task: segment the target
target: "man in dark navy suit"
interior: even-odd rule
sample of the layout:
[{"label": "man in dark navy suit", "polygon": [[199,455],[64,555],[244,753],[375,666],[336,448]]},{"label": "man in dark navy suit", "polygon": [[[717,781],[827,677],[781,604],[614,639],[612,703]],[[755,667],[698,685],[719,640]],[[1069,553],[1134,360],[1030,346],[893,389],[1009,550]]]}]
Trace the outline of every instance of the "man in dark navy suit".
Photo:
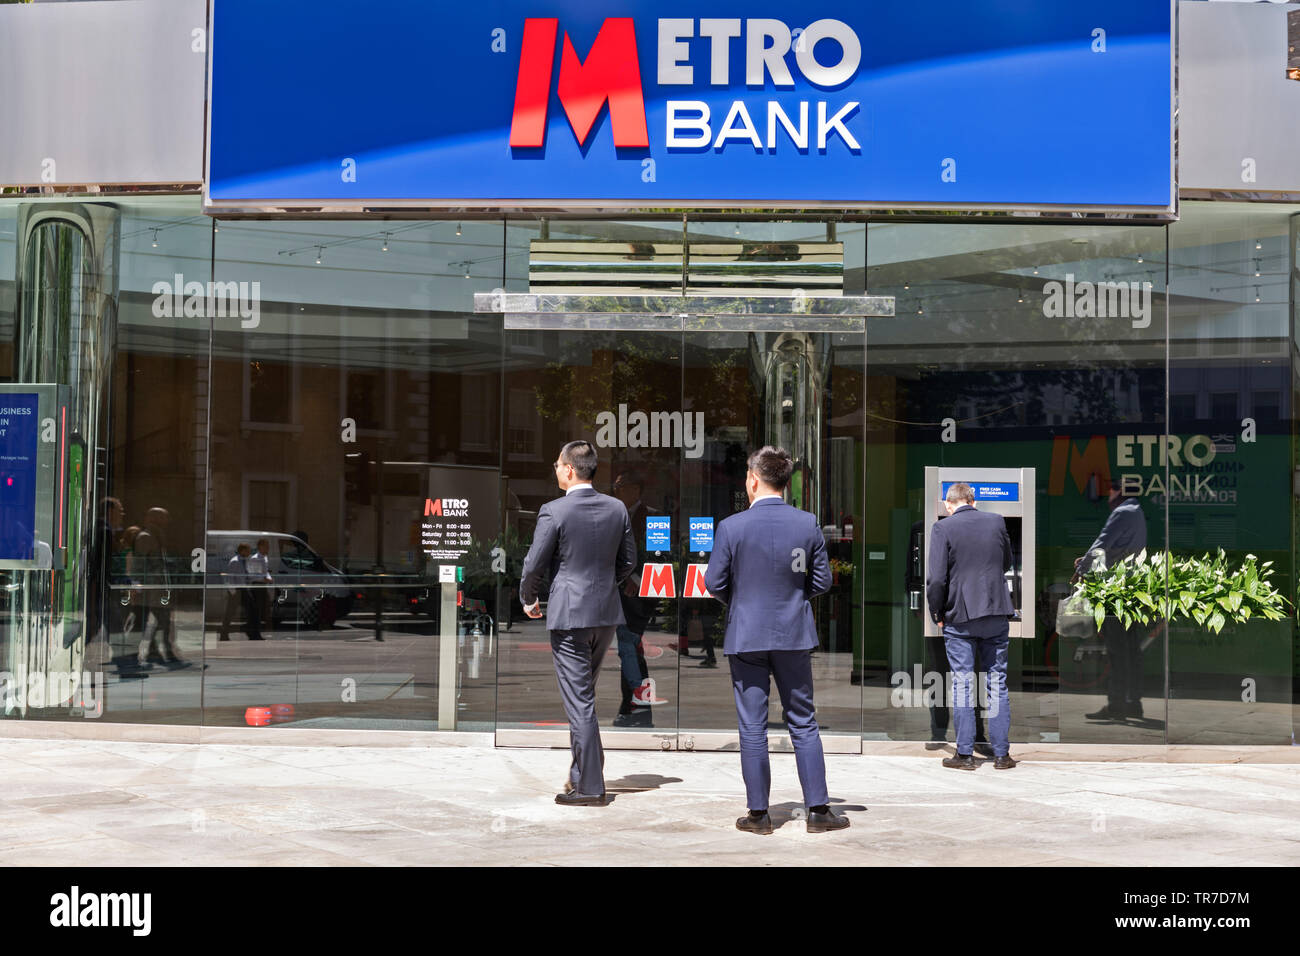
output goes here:
[{"label": "man in dark navy suit", "polygon": [[765,445],[747,460],[746,487],[750,508],[719,523],[704,582],[711,595],[729,606],[723,653],[728,657],[738,715],[743,777],[746,785],[749,814],[737,820],[738,830],[767,834],[774,831],[768,810],[771,779],[767,735],[770,682],[774,677],[794,748],[807,814],[807,831],[821,832],[849,827],[850,820],[829,810],[823,750],[814,710],[811,653],[818,643],[810,598],[830,589],[831,576],[824,538],[815,516],[784,503],[783,494],[793,472],[793,460],[786,450]]},{"label": "man in dark navy suit", "polygon": [[1004,576],[1012,562],[1012,549],[1003,517],[977,511],[972,486],[958,481],[949,488],[944,502],[948,517],[936,523],[931,530],[927,600],[932,617],[942,631],[953,677],[952,706],[956,725],[957,755],[943,760],[945,768],[976,770],[972,752],[975,730],[976,671],[987,676],[988,708],[988,732],[993,744],[995,769],[1011,769],[1016,763],[1009,755],[1010,710],[1006,681],[1010,617],[1014,611]]},{"label": "man in dark navy suit", "polygon": [[554,465],[557,483],[564,496],[541,506],[533,539],[524,563],[519,593],[527,616],[540,619],[540,588],[545,576],[550,580],[546,617],[557,679],[570,727],[572,761],[564,792],[554,798],[561,805],[605,805],[604,760],[595,707],[595,688],[599,670],[619,626],[625,623],[618,588],[635,566],[636,550],[626,507],[616,498],[598,493],[591,484],[598,464],[595,448],[585,440],[566,443]]}]

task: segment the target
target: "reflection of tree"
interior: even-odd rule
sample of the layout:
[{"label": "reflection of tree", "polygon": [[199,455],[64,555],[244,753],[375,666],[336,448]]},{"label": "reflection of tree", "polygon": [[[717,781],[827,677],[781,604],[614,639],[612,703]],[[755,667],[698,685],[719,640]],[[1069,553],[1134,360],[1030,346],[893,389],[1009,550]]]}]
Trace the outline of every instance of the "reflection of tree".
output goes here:
[{"label": "reflection of tree", "polygon": [[[1089,369],[1085,368],[1038,370],[1013,368],[996,370],[937,370],[922,376],[906,397],[907,407],[891,417],[914,423],[937,423],[954,413],[954,408],[968,406],[971,426],[986,428],[1034,426],[1049,423],[1050,408],[1057,408],[1070,421],[1081,423],[1112,423],[1120,420],[1121,412],[1115,398],[1116,390],[1127,391],[1141,384],[1141,376],[1136,368]],[[1059,399],[1049,398],[1049,392],[1060,391]]]},{"label": "reflection of tree", "polygon": [[[579,428],[595,432],[599,413],[617,411],[617,404],[627,404],[629,411],[671,411],[680,409],[705,413],[707,423],[724,420],[735,414],[735,388],[745,380],[736,373],[747,366],[747,353],[740,349],[700,349],[707,357],[706,362],[683,370],[681,356],[682,336],[650,332],[592,333],[581,340],[590,360],[581,363],[568,356],[543,367],[540,382],[535,389],[538,411],[544,419],[562,423],[572,414]],[[686,407],[683,409],[683,371],[688,379]]]},{"label": "reflection of tree", "polygon": [[[487,601],[494,597],[498,583],[508,586],[519,579],[530,542],[524,540],[516,529],[509,527],[500,539],[473,539],[467,552],[461,560],[461,565],[464,569],[464,590],[467,595]],[[505,550],[505,572],[494,571],[492,566],[495,559],[493,551],[499,547]]]}]

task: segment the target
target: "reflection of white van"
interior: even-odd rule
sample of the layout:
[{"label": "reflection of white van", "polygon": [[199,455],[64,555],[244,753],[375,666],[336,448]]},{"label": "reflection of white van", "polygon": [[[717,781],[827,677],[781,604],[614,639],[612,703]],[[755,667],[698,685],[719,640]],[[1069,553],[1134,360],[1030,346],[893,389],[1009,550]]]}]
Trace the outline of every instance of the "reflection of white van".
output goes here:
[{"label": "reflection of white van", "polygon": [[224,588],[223,574],[227,571],[240,543],[246,543],[254,554],[260,538],[268,541],[268,563],[272,577],[271,621],[296,620],[310,627],[323,623],[327,625],[347,614],[351,609],[352,593],[342,572],[328,564],[304,542],[290,534],[264,531],[218,530],[207,534],[206,583],[211,590]]}]

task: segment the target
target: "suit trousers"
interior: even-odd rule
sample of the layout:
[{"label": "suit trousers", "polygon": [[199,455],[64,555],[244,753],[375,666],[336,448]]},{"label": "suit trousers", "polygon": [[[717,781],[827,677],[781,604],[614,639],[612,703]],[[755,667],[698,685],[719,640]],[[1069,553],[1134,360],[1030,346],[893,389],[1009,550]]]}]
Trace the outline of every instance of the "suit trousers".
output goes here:
[{"label": "suit trousers", "polygon": [[771,650],[728,655],[738,716],[742,770],[747,793],[747,805],[750,810],[768,810],[771,779],[767,734],[770,682],[775,679],[795,753],[796,766],[806,807],[828,804],[824,756],[813,701],[813,682],[810,650],[788,651]]},{"label": "suit trousers", "polygon": [[578,793],[594,796],[605,793],[603,773],[604,760],[595,705],[595,687],[600,667],[615,636],[616,627],[610,626],[549,631],[557,680],[570,728],[572,760],[569,777]]}]

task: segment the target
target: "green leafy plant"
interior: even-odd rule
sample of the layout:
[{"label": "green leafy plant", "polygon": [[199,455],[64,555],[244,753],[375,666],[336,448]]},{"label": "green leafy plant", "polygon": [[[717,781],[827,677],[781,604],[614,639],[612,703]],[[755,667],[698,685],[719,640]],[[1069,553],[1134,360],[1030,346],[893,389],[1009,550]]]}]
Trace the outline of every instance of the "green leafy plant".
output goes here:
[{"label": "green leafy plant", "polygon": [[1080,580],[1080,594],[1090,606],[1098,629],[1107,616],[1117,617],[1125,627],[1157,621],[1193,620],[1218,635],[1229,621],[1241,623],[1258,616],[1275,622],[1286,618],[1289,601],[1268,580],[1273,574],[1271,561],[1258,565],[1256,556],[1247,554],[1241,566],[1231,569],[1222,548],[1215,556],[1177,556],[1162,552],[1142,553],[1129,557],[1110,568],[1085,574]]}]

